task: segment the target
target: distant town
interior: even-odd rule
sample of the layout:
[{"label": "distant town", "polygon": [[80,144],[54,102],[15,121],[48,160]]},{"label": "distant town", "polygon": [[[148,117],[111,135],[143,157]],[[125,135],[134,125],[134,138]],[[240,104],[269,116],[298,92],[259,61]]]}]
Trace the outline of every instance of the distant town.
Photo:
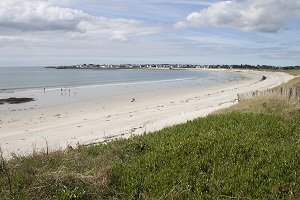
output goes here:
[{"label": "distant town", "polygon": [[207,69],[276,69],[282,69],[300,69],[300,66],[282,66],[260,65],[250,65],[246,64],[236,65],[205,65],[183,64],[117,64],[119,65],[113,64],[78,64],[80,65],[60,66],[50,66],[45,68],[62,69],[81,69],[102,70],[124,69],[174,69],[172,70],[181,69],[194,69],[198,68]]}]

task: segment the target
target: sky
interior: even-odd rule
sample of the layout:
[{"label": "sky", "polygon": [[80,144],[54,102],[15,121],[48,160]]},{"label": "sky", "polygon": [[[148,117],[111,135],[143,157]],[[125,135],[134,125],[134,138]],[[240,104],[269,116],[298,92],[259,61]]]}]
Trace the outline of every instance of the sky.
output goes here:
[{"label": "sky", "polygon": [[263,64],[283,66],[292,65],[300,65],[300,0],[234,0],[230,1],[214,0],[0,0],[0,66],[38,66],[69,65],[86,63],[103,64],[142,63],[230,64]]}]

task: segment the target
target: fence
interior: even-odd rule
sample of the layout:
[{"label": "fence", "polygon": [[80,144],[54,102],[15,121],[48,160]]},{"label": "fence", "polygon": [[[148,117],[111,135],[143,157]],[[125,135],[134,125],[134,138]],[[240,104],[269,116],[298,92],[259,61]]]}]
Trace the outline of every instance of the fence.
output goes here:
[{"label": "fence", "polygon": [[293,99],[296,100],[300,101],[300,88],[294,88],[278,87],[274,87],[276,88],[269,89],[262,91],[253,91],[245,93],[241,93],[237,94],[238,100],[239,101],[252,98],[258,96],[262,96],[271,94],[275,94],[283,97],[289,100]]}]

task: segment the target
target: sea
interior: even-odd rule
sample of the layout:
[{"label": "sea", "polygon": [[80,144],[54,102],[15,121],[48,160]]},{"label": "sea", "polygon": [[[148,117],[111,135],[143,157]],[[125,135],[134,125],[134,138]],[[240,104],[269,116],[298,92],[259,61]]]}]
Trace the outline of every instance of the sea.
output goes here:
[{"label": "sea", "polygon": [[194,70],[182,70],[156,69],[152,70],[144,69],[104,70],[72,69],[51,69],[43,67],[0,67],[0,99],[12,97],[25,97],[32,98],[36,101],[22,104],[4,104],[0,105],[0,115],[14,111],[32,109],[56,105],[62,105],[80,102],[90,99],[113,98],[117,98],[123,95],[130,95],[134,97],[138,94],[156,92],[179,92],[179,90],[188,90],[196,87],[200,89],[212,86],[221,86],[229,82],[245,79],[241,73],[224,71]]},{"label": "sea", "polygon": [[107,86],[116,85],[139,84],[146,84],[170,82],[176,83],[191,80],[201,82],[201,84],[206,85],[218,84],[224,82],[241,78],[241,75],[237,73],[219,72],[202,71],[180,70],[147,70],[143,69],[131,70],[108,70],[68,69],[51,69],[43,67],[0,67],[0,93],[14,92],[18,91],[42,89],[67,88],[90,86]]}]

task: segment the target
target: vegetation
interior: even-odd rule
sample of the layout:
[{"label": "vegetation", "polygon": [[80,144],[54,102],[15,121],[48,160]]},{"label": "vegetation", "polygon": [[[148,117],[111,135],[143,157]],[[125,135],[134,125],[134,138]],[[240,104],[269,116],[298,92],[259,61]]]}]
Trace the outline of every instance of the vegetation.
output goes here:
[{"label": "vegetation", "polygon": [[294,79],[289,82],[285,84],[284,85],[284,86],[289,87],[295,87],[300,88],[300,74],[299,77]]},{"label": "vegetation", "polygon": [[220,64],[214,65],[209,65],[187,64],[119,64],[78,64],[80,65],[60,66],[49,66],[45,68],[56,69],[83,69],[104,70],[111,69],[109,70],[116,69],[138,69],[159,68],[171,69],[182,68],[188,69],[201,68],[208,68],[215,69],[219,68],[226,69],[245,69],[260,70],[283,71],[287,72],[296,71],[300,69],[300,66],[283,66],[261,65],[251,65],[247,64],[235,65],[223,65],[225,64],[219,65]]},{"label": "vegetation", "polygon": [[277,94],[267,94],[269,95],[255,97],[255,99],[249,99],[241,101],[240,103],[232,107],[214,112],[214,114],[218,114],[235,112],[248,113],[257,113],[255,114],[263,113],[267,113],[270,115],[278,115],[287,118],[298,118],[300,113],[300,102],[294,99],[290,99],[290,101],[287,97],[281,96]]},{"label": "vegetation", "polygon": [[300,69],[294,69],[292,70],[283,70],[283,72],[290,73],[291,75],[298,76],[299,78],[300,74]]},{"label": "vegetation", "polygon": [[90,146],[80,146],[75,149],[70,149],[51,153],[37,154],[26,157],[15,157],[8,161],[2,160],[0,167],[0,194],[2,199],[130,199],[300,199],[300,102],[287,100],[277,96],[265,96],[244,101],[233,107],[211,115],[153,133],[124,140],[117,140],[107,144],[101,144]]}]

